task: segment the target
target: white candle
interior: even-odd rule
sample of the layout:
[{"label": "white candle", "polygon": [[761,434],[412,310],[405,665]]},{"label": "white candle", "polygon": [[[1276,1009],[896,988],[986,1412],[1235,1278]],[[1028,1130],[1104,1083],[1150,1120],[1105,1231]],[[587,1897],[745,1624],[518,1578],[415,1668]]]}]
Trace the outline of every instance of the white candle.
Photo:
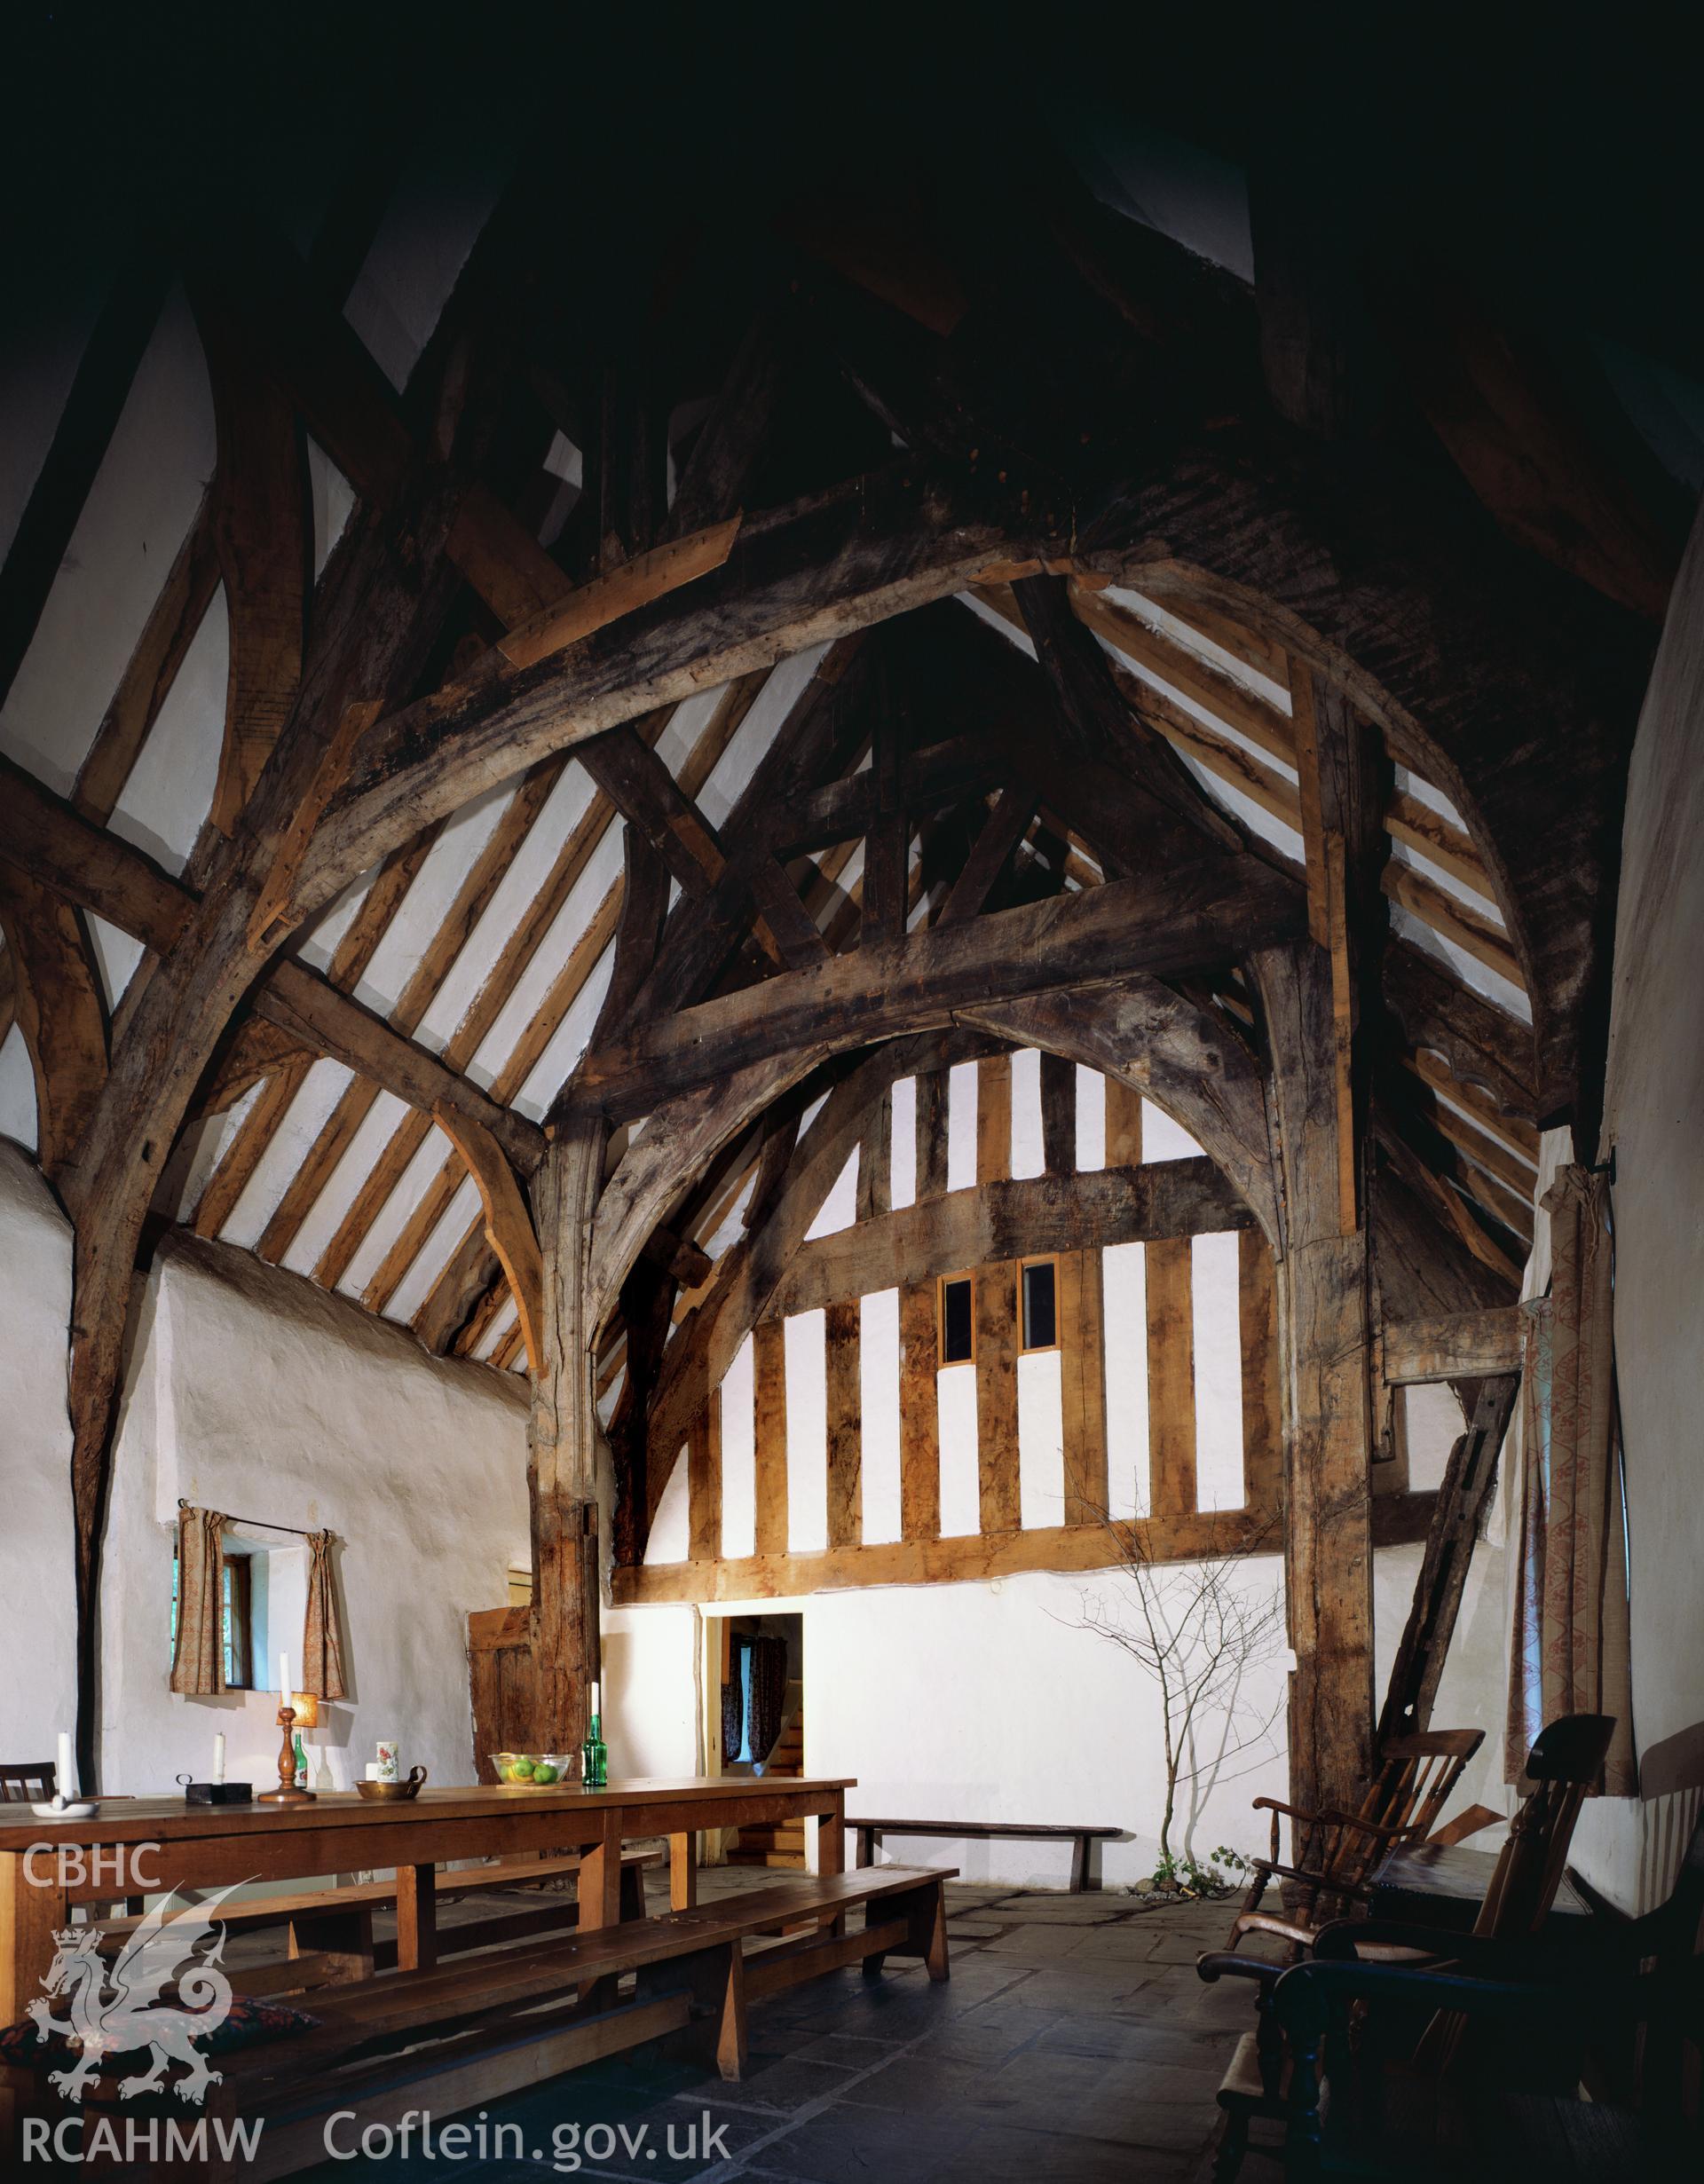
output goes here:
[{"label": "white candle", "polygon": [[600,1715],[600,1685],[595,1680],[590,1686],[590,1713],[595,1717]]},{"label": "white candle", "polygon": [[73,1740],[69,1732],[60,1731],[58,1736],[57,1744],[56,1786],[59,1793],[68,1801],[75,1795],[75,1778],[73,1760]]},{"label": "white candle", "polygon": [[223,1784],[225,1778],[225,1738],[223,1732],[216,1733],[212,1780],[217,1784]]},{"label": "white candle", "polygon": [[281,1707],[288,1707],[291,1702],[291,1689],[289,1657],[287,1652],[280,1653],[280,1691]]}]

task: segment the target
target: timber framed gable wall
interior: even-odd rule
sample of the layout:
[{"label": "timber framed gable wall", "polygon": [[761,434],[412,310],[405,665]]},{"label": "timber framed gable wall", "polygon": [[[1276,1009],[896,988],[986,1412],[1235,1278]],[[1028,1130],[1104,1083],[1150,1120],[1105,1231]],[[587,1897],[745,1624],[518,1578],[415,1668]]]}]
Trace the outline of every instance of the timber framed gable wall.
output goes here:
[{"label": "timber framed gable wall", "polygon": [[[1005,1053],[896,1086],[750,1329],[749,1344],[694,1419],[659,1505],[647,1559],[615,1570],[617,1603],[778,1597],[836,1587],[979,1580],[1030,1569],[1086,1570],[1115,1564],[1132,1537],[1156,1559],[1181,1559],[1282,1535],[1282,1448],[1272,1251],[1251,1212],[1186,1132],[1126,1085],[1046,1055]],[[1021,1269],[1041,1258],[1055,1265],[1056,1341],[1024,1350]],[[943,1362],[940,1285],[968,1273],[973,1285],[974,1355]],[[1220,1322],[1209,1363],[1216,1460],[1211,1478],[1198,1478],[1196,1326]],[[892,1131],[915,1132],[909,1195]],[[810,1413],[789,1434],[789,1383]],[[740,1482],[723,1459],[738,1444]]]}]

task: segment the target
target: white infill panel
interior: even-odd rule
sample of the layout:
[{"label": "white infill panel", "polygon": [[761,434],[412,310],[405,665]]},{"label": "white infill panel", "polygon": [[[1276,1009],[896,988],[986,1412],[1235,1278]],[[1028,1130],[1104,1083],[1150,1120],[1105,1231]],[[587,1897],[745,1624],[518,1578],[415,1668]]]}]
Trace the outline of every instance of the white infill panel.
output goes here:
[{"label": "white infill panel", "polygon": [[722,1477],[722,1554],[725,1559],[747,1559],[755,1553],[754,1378],[753,1342],[749,1333],[739,1347],[721,1385]]},{"label": "white infill panel", "polygon": [[1196,1452],[1196,1507],[1204,1510],[1241,1509],[1246,1504],[1242,1439],[1242,1364],[1239,1291],[1239,1236],[1235,1231],[1195,1236],[1191,1251]]},{"label": "white infill panel", "polygon": [[786,1319],[785,1325],[786,1412],[788,1547],[791,1552],[812,1552],[827,1547],[825,1315],[820,1309]]},{"label": "white infill panel", "polygon": [[865,1544],[897,1541],[901,1537],[898,1290],[890,1289],[863,1297],[860,1319],[862,1537]]},{"label": "white infill panel", "polygon": [[1116,1519],[1127,1519],[1148,1513],[1149,1488],[1149,1442],[1145,1246],[1135,1242],[1108,1247],[1102,1253],[1109,1514]]}]

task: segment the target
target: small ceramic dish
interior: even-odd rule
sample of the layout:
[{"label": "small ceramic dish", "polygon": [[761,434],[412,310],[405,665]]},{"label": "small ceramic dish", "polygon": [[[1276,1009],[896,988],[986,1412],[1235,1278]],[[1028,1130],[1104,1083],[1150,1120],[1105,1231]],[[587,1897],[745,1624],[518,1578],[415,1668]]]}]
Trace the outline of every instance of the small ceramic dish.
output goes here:
[{"label": "small ceramic dish", "polygon": [[59,1806],[51,1802],[34,1803],[31,1809],[37,1817],[51,1820],[72,1820],[91,1817],[99,1810],[99,1800],[68,1802]]},{"label": "small ceramic dish", "polygon": [[422,1765],[415,1765],[406,1778],[394,1781],[360,1779],[353,1786],[362,1798],[370,1802],[406,1802],[414,1799],[428,1778],[428,1770]]}]

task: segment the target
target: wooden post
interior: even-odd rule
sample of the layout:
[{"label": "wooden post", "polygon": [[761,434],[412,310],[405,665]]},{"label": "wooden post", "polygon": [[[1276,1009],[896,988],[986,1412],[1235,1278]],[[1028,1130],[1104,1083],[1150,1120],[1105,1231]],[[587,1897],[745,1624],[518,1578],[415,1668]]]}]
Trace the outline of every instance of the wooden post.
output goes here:
[{"label": "wooden post", "polygon": [[714,1561],[720,1557],[722,1540],[722,1487],[721,1389],[713,1390],[689,1437],[688,1459],[690,1557],[696,1561]]},{"label": "wooden post", "polygon": [[827,1426],[827,1531],[830,1548],[856,1547],[862,1543],[861,1299],[855,1297],[829,1303],[825,1311],[825,1376]]},{"label": "wooden post", "polygon": [[789,1547],[787,1431],[785,1321],[778,1318],[760,1321],[753,1330],[754,1413],[754,1551],[759,1555],[785,1555]]},{"label": "wooden post", "polygon": [[1278,1269],[1278,1316],[1285,1410],[1286,1573],[1290,1638],[1298,1660],[1289,1708],[1291,1801],[1309,1809],[1327,1803],[1349,1806],[1371,1770],[1373,1716],[1370,1507],[1371,1365],[1369,1256],[1363,1203],[1361,1225],[1341,1234],[1338,1078],[1331,956],[1308,940],[1261,952],[1252,966],[1263,1002],[1270,1049],[1274,1139],[1282,1163],[1287,1234],[1285,1256]]},{"label": "wooden post", "polygon": [[939,1342],[936,1285],[932,1280],[903,1286],[899,1303],[901,1530],[906,1541],[936,1538],[940,1529],[939,1415],[937,1387]]},{"label": "wooden post", "polygon": [[[936,1538],[940,1530],[940,1487],[938,1380],[940,1343],[936,1282],[927,1280],[902,1287],[899,1298],[901,1522],[903,1538],[908,1541]],[[948,1076],[945,1070],[919,1071],[915,1080],[915,1199],[919,1204],[946,1191]]]},{"label": "wooden post", "polygon": [[980,1529],[983,1534],[1019,1529],[1021,1522],[1018,1413],[1016,1365],[1018,1344],[1016,1261],[999,1261],[982,1266],[975,1275],[975,1361]]},{"label": "wooden post", "polygon": [[574,1750],[587,1732],[588,1685],[598,1674],[600,1571],[596,1491],[596,1436],[587,1276],[592,1218],[602,1181],[606,1129],[601,1115],[574,1112],[560,1124],[533,1182],[535,1221],[542,1253],[542,1361],[534,1385],[528,1450],[534,1561],[533,1650],[536,1693],[535,1737],[541,1749]]},{"label": "wooden post", "polygon": [[1058,1329],[1061,1356],[1061,1415],[1066,1525],[1102,1523],[1108,1509],[1108,1475],[1105,1401],[1102,1260],[1099,1249],[1061,1254],[1059,1260]]},{"label": "wooden post", "polygon": [[1142,1158],[1142,1105],[1140,1094],[1121,1080],[1108,1076],[1105,1084],[1105,1163],[1108,1168],[1140,1164]]},{"label": "wooden post", "polygon": [[1053,1175],[1076,1171],[1076,1114],[1077,1064],[1054,1053],[1043,1052],[1039,1062],[1040,1100],[1045,1171]]},{"label": "wooden post", "polygon": [[979,1184],[1007,1179],[1011,1175],[1012,1063],[1009,1053],[984,1059],[977,1066],[977,1180]]},{"label": "wooden post", "polygon": [[[976,1414],[979,1471],[980,1530],[984,1534],[1017,1529],[1021,1524],[1017,1378],[1018,1329],[1018,1268],[1015,1260],[982,1265],[974,1278]],[[977,1068],[976,1177],[979,1187],[1006,1179],[1011,1175],[1012,1080],[1011,1057],[1008,1053],[982,1060]]]}]

